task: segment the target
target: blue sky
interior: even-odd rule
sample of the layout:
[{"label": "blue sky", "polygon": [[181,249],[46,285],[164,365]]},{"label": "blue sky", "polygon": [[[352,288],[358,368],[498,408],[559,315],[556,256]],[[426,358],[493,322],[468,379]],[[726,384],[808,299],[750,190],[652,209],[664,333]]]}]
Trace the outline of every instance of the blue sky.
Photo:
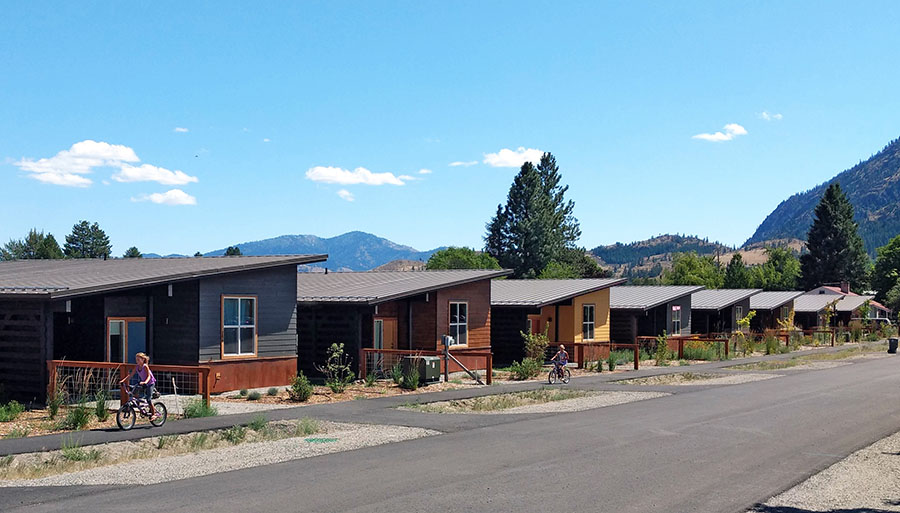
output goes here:
[{"label": "blue sky", "polygon": [[132,246],[159,253],[207,251],[237,242],[298,233],[332,236],[352,230],[368,231],[423,250],[442,245],[482,246],[483,227],[505,196],[519,163],[537,150],[555,154],[583,229],[583,246],[633,241],[668,232],[689,233],[740,245],[775,206],[792,193],[808,189],[871,155],[900,134],[900,69],[895,51],[900,45],[900,6],[892,2],[702,2],[410,2],[19,3],[5,5],[0,13],[0,220],[0,241],[21,237],[32,227],[50,231],[60,240],[80,218],[99,222],[112,239],[115,255]]}]

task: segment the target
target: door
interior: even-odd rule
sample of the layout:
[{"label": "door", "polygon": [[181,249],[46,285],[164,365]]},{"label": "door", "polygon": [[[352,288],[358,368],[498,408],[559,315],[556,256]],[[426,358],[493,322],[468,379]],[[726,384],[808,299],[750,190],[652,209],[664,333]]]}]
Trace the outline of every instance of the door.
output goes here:
[{"label": "door", "polygon": [[527,332],[535,334],[543,333],[541,325],[541,317],[540,313],[535,315],[528,315],[526,324]]},{"label": "door", "polygon": [[135,354],[139,352],[147,352],[146,318],[138,318],[109,318],[107,328],[107,362],[135,363]]},{"label": "door", "polygon": [[373,347],[380,349],[397,349],[397,318],[379,318],[374,320],[374,334]]}]

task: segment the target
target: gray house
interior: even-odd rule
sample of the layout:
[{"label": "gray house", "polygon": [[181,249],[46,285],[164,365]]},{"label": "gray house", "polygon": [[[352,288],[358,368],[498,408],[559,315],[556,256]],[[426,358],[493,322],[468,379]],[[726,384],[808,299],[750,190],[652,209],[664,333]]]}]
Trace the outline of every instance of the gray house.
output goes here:
[{"label": "gray house", "polygon": [[301,256],[213,257],[204,258],[31,260],[0,262],[0,381],[9,395],[27,400],[43,400],[47,386],[47,360],[132,363],[136,352],[146,352],[154,365],[206,365],[211,368],[210,387],[213,392],[251,387],[286,384],[296,372],[297,339],[296,324],[297,264],[325,261],[326,255]]},{"label": "gray house", "polygon": [[702,334],[717,333],[729,333],[738,329],[737,320],[746,316],[750,310],[750,298],[763,290],[759,289],[715,289],[713,290],[702,290],[692,294],[692,333]]},{"label": "gray house", "polygon": [[779,328],[778,322],[788,318],[790,314],[794,309],[794,300],[804,293],[801,291],[766,291],[751,296],[750,301],[750,310],[756,311],[756,315],[751,321],[751,328],[755,331],[761,332],[767,329],[775,329]]},{"label": "gray house", "polygon": [[633,343],[637,336],[658,336],[665,332],[671,335],[687,335],[691,333],[692,313],[692,294],[703,289],[703,286],[618,286],[611,289],[611,337],[613,342],[622,343]]}]

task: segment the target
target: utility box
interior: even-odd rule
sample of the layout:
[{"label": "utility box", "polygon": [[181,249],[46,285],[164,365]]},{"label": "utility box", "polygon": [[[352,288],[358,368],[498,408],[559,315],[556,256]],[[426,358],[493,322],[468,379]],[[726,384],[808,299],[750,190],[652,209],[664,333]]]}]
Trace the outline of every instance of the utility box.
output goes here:
[{"label": "utility box", "polygon": [[412,366],[416,366],[419,374],[419,383],[425,385],[440,382],[440,358],[433,356],[405,356],[402,363],[404,373],[407,373]]}]

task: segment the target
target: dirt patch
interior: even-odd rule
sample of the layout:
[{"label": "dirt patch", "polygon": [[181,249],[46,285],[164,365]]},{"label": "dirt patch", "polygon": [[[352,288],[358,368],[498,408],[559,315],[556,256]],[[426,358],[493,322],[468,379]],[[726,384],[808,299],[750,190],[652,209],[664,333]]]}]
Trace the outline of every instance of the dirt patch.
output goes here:
[{"label": "dirt patch", "polygon": [[617,384],[653,386],[668,386],[672,385],[679,386],[702,385],[727,385],[738,384],[769,379],[776,377],[778,375],[768,374],[724,374],[702,373],[683,372],[683,373],[668,374],[623,380],[616,381]]},{"label": "dirt patch", "polygon": [[372,386],[367,386],[363,383],[352,383],[343,393],[336,393],[324,386],[315,386],[313,394],[307,402],[295,402],[291,400],[284,386],[276,387],[277,395],[268,395],[267,390],[263,389],[260,398],[252,401],[236,392],[211,397],[211,404],[224,403],[274,405],[289,407],[301,406],[307,404],[323,404],[365,399],[403,395],[414,395],[423,393],[475,388],[482,387],[469,380],[452,380],[448,382],[442,382],[420,387],[414,391],[403,389],[390,381],[378,381]]},{"label": "dirt patch", "polygon": [[545,389],[534,391],[495,395],[456,401],[444,401],[432,403],[409,405],[400,408],[427,413],[496,414],[513,414],[567,412],[581,411],[670,395],[656,392],[625,392],[611,391],[595,392],[566,389]]},{"label": "dirt patch", "polygon": [[[34,409],[23,412],[14,422],[0,422],[0,438],[19,438],[27,436],[35,436],[65,432],[70,432],[70,430],[60,429],[58,423],[66,417],[66,409],[61,407],[55,419],[50,419],[48,411],[43,409]],[[114,411],[110,411],[110,417],[104,422],[98,421],[96,417],[92,416],[91,420],[85,429],[103,429],[116,427]]]}]

